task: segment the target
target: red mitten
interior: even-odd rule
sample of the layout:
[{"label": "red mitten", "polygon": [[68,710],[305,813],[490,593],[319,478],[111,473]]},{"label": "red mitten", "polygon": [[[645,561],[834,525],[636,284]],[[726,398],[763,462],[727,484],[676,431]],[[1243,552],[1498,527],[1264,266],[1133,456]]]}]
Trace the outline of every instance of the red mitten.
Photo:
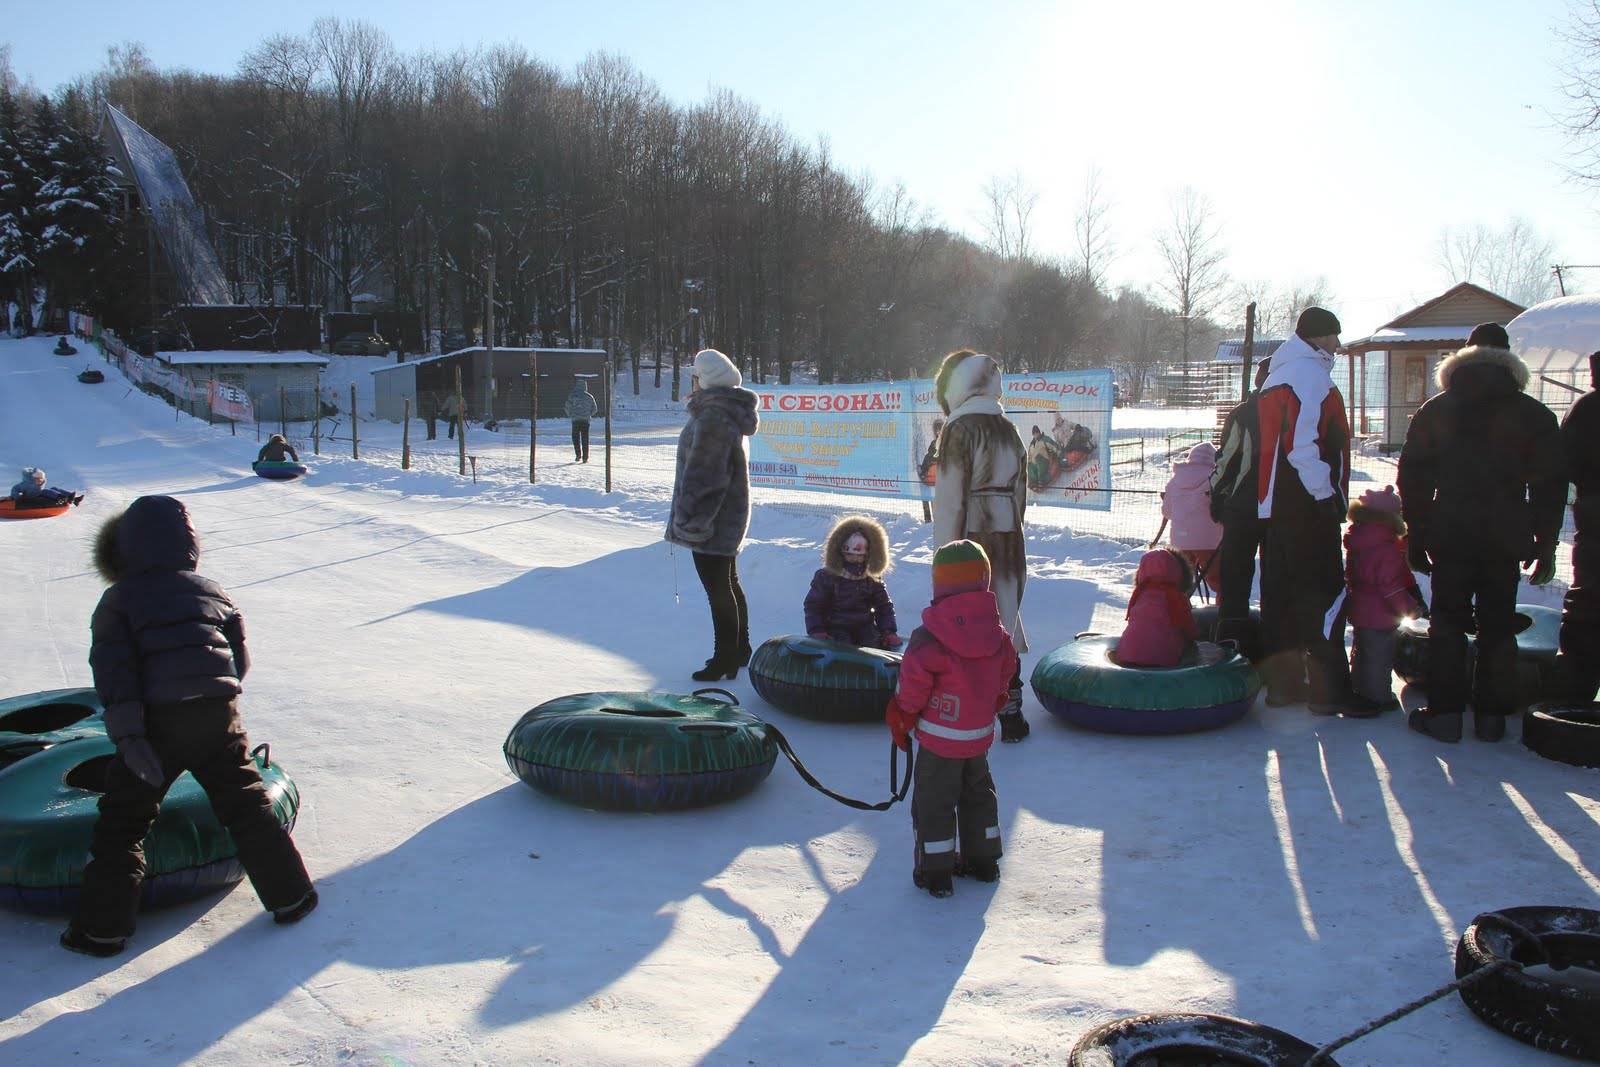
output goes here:
[{"label": "red mitten", "polygon": [[911,712],[901,707],[896,700],[892,699],[885,708],[885,721],[890,730],[895,746],[902,751],[910,752],[910,735],[920,717],[920,713]]},{"label": "red mitten", "polygon": [[900,647],[904,643],[902,638],[897,633],[891,632],[881,634],[881,644],[886,649],[892,649]]}]

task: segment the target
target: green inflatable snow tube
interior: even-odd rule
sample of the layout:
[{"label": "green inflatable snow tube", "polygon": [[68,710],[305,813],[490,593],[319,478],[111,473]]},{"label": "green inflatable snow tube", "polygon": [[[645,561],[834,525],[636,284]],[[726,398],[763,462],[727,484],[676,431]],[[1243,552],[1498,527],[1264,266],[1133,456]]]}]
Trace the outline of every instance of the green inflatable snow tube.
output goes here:
[{"label": "green inflatable snow tube", "polygon": [[770,774],[779,751],[764,722],[741,708],[733,695],[718,689],[701,689],[690,695],[649,692],[591,692],[561,697],[529,710],[511,730],[502,748],[509,767],[525,782],[540,791],[589,807],[634,811],[656,811],[689,808],[720,802],[749,792]]},{"label": "green inflatable snow tube", "polygon": [[[107,765],[115,756],[115,746],[105,737],[88,736],[60,742],[0,770],[0,906],[18,910],[55,914],[71,912],[80,892]],[[143,847],[147,866],[141,900],[143,906],[154,907],[190,899],[237,882],[244,876],[230,836],[217,820],[204,790],[187,772],[172,785]],[[292,829],[299,807],[299,793],[285,769],[271,762],[266,744],[252,752],[271,798],[275,815],[286,829]]]},{"label": "green inflatable snow tube", "polygon": [[59,743],[80,738],[104,735],[103,707],[93,688],[70,688],[46,691],[0,699],[0,769]]},{"label": "green inflatable snow tube", "polygon": [[1231,647],[1202,642],[1175,668],[1124,667],[1112,658],[1118,638],[1088,634],[1047,654],[1037,663],[1030,680],[1035,693],[1045,709],[1077,726],[1105,732],[1135,734],[1170,734],[1212,729],[1244,716],[1260,689],[1260,679],[1248,661]]},{"label": "green inflatable snow tube", "polygon": [[756,650],[748,667],[751,681],[758,694],[772,705],[797,716],[836,722],[881,722],[886,705],[896,692],[902,654],[801,635],[770,638]]}]

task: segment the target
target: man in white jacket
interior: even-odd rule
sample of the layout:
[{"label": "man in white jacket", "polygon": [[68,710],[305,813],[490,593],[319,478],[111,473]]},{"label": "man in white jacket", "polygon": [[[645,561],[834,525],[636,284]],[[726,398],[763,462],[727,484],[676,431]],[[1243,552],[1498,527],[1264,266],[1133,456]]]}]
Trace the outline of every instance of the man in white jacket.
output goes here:
[{"label": "man in white jacket", "polygon": [[1349,494],[1350,432],[1343,398],[1330,375],[1341,329],[1338,319],[1326,309],[1311,306],[1299,316],[1294,335],[1273,353],[1271,371],[1258,394],[1258,516],[1266,523],[1262,553],[1261,608],[1267,660],[1264,666],[1270,707],[1307,701],[1314,713],[1367,715],[1376,712],[1352,694],[1344,647],[1345,591],[1341,530]]}]

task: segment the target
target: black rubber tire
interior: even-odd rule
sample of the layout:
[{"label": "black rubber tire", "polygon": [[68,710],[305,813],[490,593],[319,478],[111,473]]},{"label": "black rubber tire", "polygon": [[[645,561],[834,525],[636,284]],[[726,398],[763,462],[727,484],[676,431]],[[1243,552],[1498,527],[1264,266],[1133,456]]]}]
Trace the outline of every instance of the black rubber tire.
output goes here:
[{"label": "black rubber tire", "polygon": [[[1119,1019],[1089,1031],[1072,1047],[1067,1067],[1126,1067],[1137,1062],[1205,1067],[1302,1067],[1318,1047],[1272,1027],[1226,1016],[1197,1013],[1153,1013]],[[1321,1062],[1338,1067],[1337,1061],[1328,1057]],[[1150,1058],[1152,1053],[1161,1053],[1159,1059]]]},{"label": "black rubber tire", "polygon": [[[1507,967],[1460,991],[1462,1000],[1482,1021],[1512,1037],[1543,1050],[1600,1063],[1600,992],[1574,984],[1562,983]],[[1478,916],[1464,931],[1456,951],[1455,973],[1459,979],[1499,960],[1512,959],[1527,966],[1542,963],[1547,952],[1553,967],[1581,966],[1600,971],[1600,911],[1568,907],[1535,906],[1508,908]],[[1530,945],[1512,928],[1494,921],[1500,916],[1538,936],[1541,948]]]},{"label": "black rubber tire", "polygon": [[[1259,608],[1251,607],[1243,638],[1238,643],[1240,654],[1253,663],[1260,663],[1264,655],[1264,646]],[[1194,609],[1193,614],[1201,640],[1215,641],[1219,607],[1214,602]]]},{"label": "black rubber tire", "polygon": [[1600,768],[1600,703],[1576,704],[1559,704],[1550,702],[1532,705],[1524,717],[1522,735],[1523,744],[1532,751],[1548,759],[1582,767]]}]

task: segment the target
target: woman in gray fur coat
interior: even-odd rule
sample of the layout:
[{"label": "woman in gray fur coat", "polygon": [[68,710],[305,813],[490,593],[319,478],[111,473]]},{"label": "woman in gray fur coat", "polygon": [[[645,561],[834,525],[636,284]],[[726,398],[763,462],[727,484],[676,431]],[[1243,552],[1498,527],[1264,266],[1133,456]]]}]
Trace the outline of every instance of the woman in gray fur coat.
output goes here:
[{"label": "woman in gray fur coat", "polygon": [[[991,586],[999,605],[1001,620],[1019,653],[1027,650],[1020,609],[1026,578],[1026,550],[1023,525],[1026,502],[1026,453],[1021,437],[1001,405],[1000,369],[991,357],[963,349],[946,356],[935,380],[937,398],[947,417],[938,448],[938,467],[933,506],[934,548],[967,538],[983,546],[991,564]],[[1003,742],[1017,742],[1026,737],[1030,729],[1021,711],[1020,665],[1000,717]]]},{"label": "woman in gray fur coat", "polygon": [[750,500],[745,438],[758,431],[757,394],[743,388],[741,371],[723,354],[710,348],[695,355],[691,391],[687,401],[690,420],[681,433],[677,452],[676,473],[666,540],[690,549],[710,606],[714,631],[714,655],[692,677],[699,682],[733,679],[751,657],[746,602],[735,564],[750,519]]}]

